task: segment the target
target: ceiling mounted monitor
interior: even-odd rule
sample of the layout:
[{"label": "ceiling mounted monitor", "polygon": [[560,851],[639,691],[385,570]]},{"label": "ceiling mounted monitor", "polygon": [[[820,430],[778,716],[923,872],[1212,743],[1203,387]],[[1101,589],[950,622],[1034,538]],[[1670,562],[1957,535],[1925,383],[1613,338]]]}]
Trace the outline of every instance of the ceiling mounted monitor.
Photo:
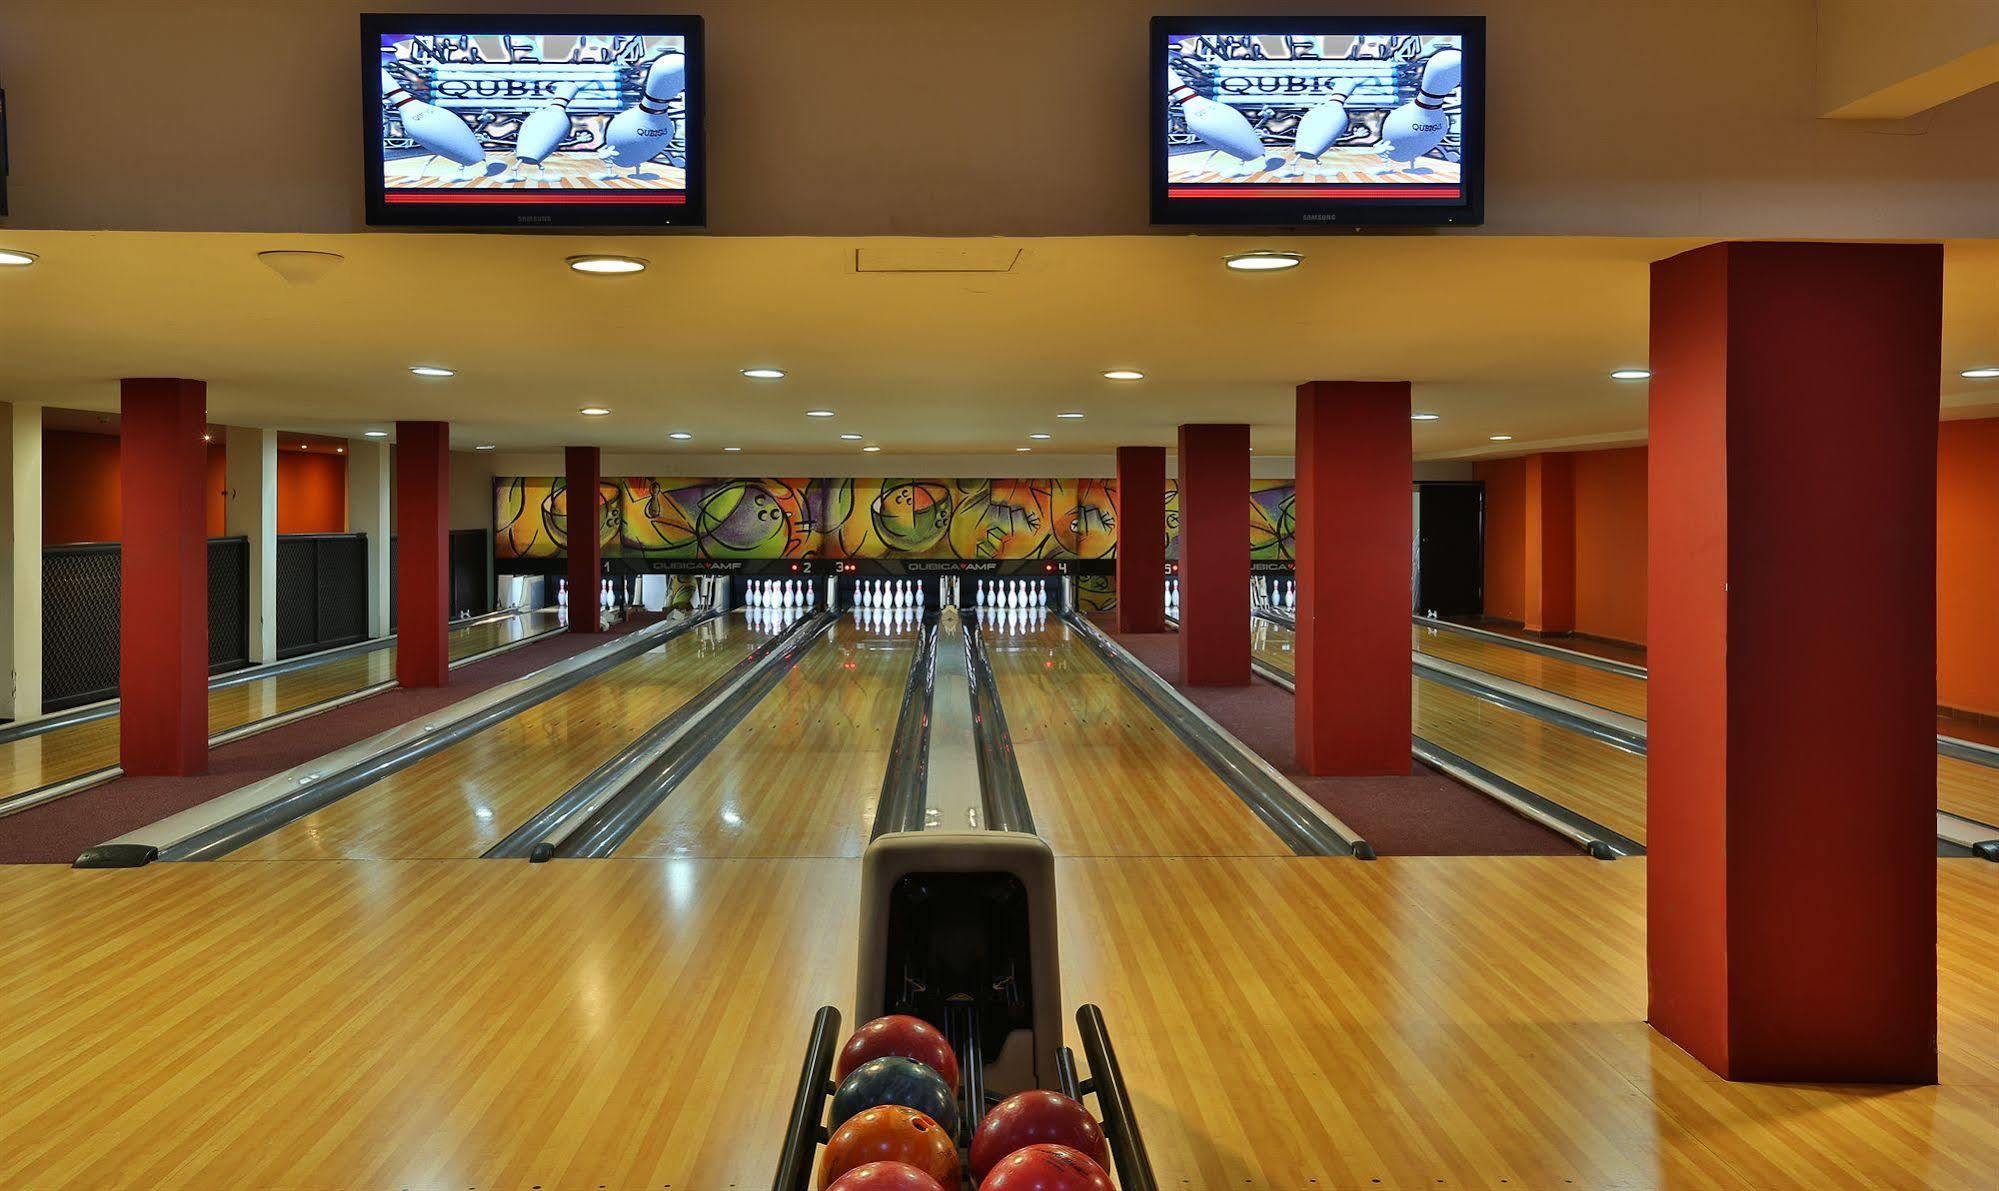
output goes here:
[{"label": "ceiling mounted monitor", "polygon": [[362,17],[364,156],[370,225],[556,227],[702,225],[705,221],[701,18],[663,16],[367,14]]},{"label": "ceiling mounted monitor", "polygon": [[1279,226],[1478,225],[1483,218],[1485,20],[1480,17],[1284,18],[1154,17],[1151,27],[1152,207],[1154,223]]}]

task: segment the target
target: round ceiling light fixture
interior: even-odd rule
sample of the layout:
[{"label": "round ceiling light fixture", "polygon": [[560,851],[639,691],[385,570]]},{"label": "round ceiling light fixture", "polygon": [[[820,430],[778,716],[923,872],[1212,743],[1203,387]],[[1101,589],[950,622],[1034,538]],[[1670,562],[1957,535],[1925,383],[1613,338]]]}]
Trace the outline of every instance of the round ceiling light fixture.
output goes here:
[{"label": "round ceiling light fixture", "polygon": [[634,274],[645,271],[650,263],[641,258],[618,255],[589,254],[572,256],[566,259],[567,266],[575,271],[593,275],[621,275]]},{"label": "round ceiling light fixture", "polygon": [[1261,250],[1231,254],[1225,258],[1225,266],[1233,271],[1256,272],[1282,271],[1297,267],[1303,263],[1302,254],[1293,252]]}]

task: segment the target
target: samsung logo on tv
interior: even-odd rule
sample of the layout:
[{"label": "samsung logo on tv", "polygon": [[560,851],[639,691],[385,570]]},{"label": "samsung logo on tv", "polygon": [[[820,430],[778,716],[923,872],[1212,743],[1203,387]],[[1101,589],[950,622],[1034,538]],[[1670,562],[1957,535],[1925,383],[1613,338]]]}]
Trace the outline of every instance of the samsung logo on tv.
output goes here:
[{"label": "samsung logo on tv", "polygon": [[515,222],[520,223],[549,223],[553,221],[553,215],[534,215],[520,214],[515,216]]}]

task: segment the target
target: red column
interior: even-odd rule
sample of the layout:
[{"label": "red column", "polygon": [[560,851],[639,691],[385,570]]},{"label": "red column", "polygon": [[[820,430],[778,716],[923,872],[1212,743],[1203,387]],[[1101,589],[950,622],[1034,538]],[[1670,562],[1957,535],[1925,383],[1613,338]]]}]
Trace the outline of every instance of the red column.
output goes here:
[{"label": "red column", "polygon": [[1160,447],[1121,447],[1116,449],[1116,534],[1117,631],[1121,633],[1149,633],[1165,631],[1165,449]]},{"label": "red column", "polygon": [[206,771],[208,727],[208,616],[206,514],[205,382],[179,379],[127,379],[121,382],[121,434],[120,765],[133,775],[189,775]]},{"label": "red column", "polygon": [[1178,458],[1180,553],[1179,643],[1183,681],[1192,685],[1246,685],[1250,680],[1249,427],[1237,424],[1181,425]]},{"label": "red column", "polygon": [[1532,632],[1554,635],[1570,633],[1574,628],[1575,588],[1575,525],[1573,457],[1569,455],[1543,453],[1525,459],[1525,628]]},{"label": "red column", "polygon": [[602,505],[600,483],[601,461],[598,447],[570,447],[565,450],[567,535],[568,628],[572,633],[600,633],[601,561],[601,541]]},{"label": "red column", "polygon": [[1652,268],[1649,524],[1648,942],[1652,1024],[1726,1078],[1818,1082],[1933,1082],[1936,1075],[1935,749],[1935,500],[1941,309],[1941,249],[1935,245],[1715,244],[1656,263]]},{"label": "red column", "polygon": [[448,630],[449,608],[449,472],[448,423],[432,421],[398,421],[395,466],[395,515],[397,535],[397,680],[406,687],[446,686],[449,672]]},{"label": "red column", "polygon": [[1299,763],[1311,773],[1327,775],[1408,774],[1410,770],[1411,487],[1410,386],[1405,382],[1316,382],[1300,386],[1297,397],[1296,493],[1297,563],[1295,745]]}]

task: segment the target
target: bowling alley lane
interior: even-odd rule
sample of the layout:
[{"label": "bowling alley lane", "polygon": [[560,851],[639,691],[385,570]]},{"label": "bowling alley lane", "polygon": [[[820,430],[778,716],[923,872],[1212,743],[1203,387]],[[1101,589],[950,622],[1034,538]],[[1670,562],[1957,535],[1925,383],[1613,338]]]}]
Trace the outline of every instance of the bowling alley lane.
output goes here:
[{"label": "bowling alley lane", "polygon": [[[393,646],[359,654],[349,654],[249,682],[209,691],[209,731],[214,735],[392,680],[395,674],[395,650]],[[0,744],[0,797],[34,789],[117,765],[119,749],[118,716],[111,716]],[[455,661],[558,628],[561,622],[557,609],[545,609],[454,629],[449,636],[450,655]]]},{"label": "bowling alley lane", "polygon": [[914,618],[878,627],[851,614],[844,616],[800,658],[796,666],[745,717],[613,854],[617,857],[859,857],[868,841],[909,670],[922,631]]},{"label": "bowling alley lane", "polygon": [[1051,618],[1037,628],[985,633],[984,639],[1037,832],[1061,856],[1177,856],[1292,855],[1291,851],[1099,658],[1089,645],[1058,619]]},{"label": "bowling alley lane", "polygon": [[1457,632],[1416,625],[1412,627],[1412,646],[1427,656],[1454,663],[1642,720],[1646,714],[1646,682],[1642,678],[1616,673]]},{"label": "bowling alley lane", "polygon": [[756,642],[777,629],[752,629],[740,613],[703,625],[355,793],[223,857],[226,861],[477,857],[658,720],[666,716],[737,662]]}]

